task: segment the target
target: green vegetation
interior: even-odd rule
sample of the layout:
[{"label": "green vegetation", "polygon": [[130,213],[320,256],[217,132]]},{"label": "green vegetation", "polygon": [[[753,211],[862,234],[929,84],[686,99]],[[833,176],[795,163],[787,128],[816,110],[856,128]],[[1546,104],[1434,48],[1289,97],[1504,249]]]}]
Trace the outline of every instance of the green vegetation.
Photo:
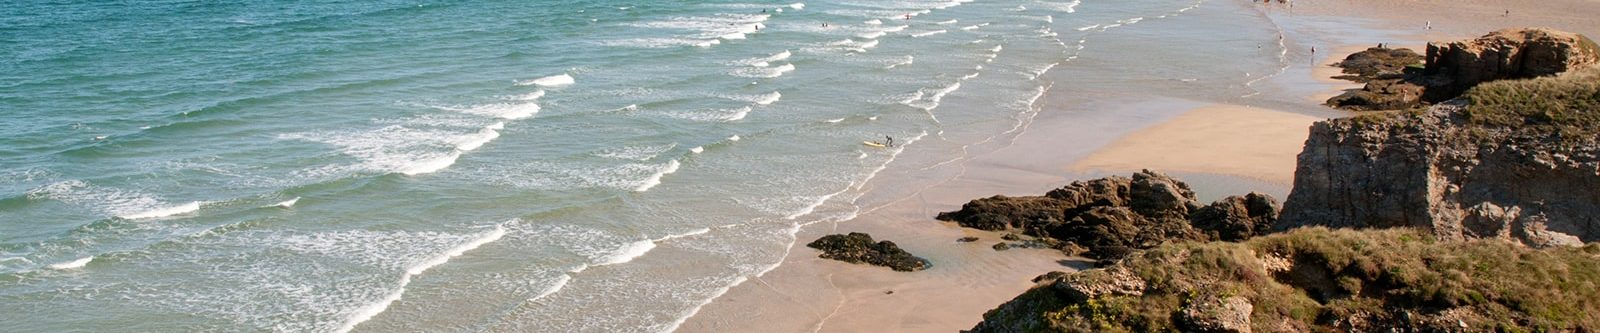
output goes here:
[{"label": "green vegetation", "polygon": [[1483,83],[1467,91],[1463,96],[1469,103],[1466,112],[1467,119],[1472,124],[1487,127],[1508,129],[1518,133],[1553,133],[1560,141],[1569,142],[1594,139],[1600,132],[1600,68],[1592,68],[1559,76],[1520,80],[1506,80]]},{"label": "green vegetation", "polygon": [[1028,297],[1039,307],[1048,331],[1136,332],[1177,330],[1173,319],[1187,301],[1206,293],[1223,297],[1243,296],[1253,304],[1251,323],[1255,331],[1278,331],[1287,327],[1316,331],[1373,331],[1394,327],[1427,331],[1437,329],[1476,331],[1563,331],[1600,329],[1600,243],[1581,248],[1533,249],[1501,241],[1440,242],[1423,233],[1408,229],[1354,231],[1306,228],[1235,243],[1221,242],[1167,244],[1135,255],[1120,263],[1148,284],[1141,296],[1106,296],[1077,303],[1043,299],[1049,288],[1035,288]]}]

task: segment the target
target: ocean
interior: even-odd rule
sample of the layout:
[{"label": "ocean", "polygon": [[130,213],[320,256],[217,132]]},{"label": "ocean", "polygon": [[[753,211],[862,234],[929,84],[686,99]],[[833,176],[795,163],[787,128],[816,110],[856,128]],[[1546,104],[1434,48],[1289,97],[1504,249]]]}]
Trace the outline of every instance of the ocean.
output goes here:
[{"label": "ocean", "polygon": [[[1287,51],[1270,22],[1245,4],[1202,0],[1082,1],[912,1],[836,0],[795,2],[661,1],[166,1],[74,2],[22,0],[0,8],[0,320],[8,331],[284,331],[288,332],[407,331],[669,332],[725,291],[775,268],[806,225],[848,221],[863,210],[865,195],[904,186],[873,182],[880,173],[913,173],[1001,147],[1028,127],[1046,94],[1071,103],[1090,103],[1122,91],[1149,91],[1198,100],[1245,100],[1262,93],[1253,83],[1284,71]],[[888,138],[896,144],[885,149],[862,144]]]}]

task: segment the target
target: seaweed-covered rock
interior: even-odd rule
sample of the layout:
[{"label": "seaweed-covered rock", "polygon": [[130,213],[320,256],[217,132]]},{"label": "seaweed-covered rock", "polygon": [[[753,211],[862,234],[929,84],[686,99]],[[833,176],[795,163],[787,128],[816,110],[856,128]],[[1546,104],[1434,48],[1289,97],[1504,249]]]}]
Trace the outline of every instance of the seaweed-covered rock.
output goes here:
[{"label": "seaweed-covered rock", "polygon": [[875,243],[869,234],[852,232],[848,234],[841,234],[827,235],[806,245],[822,251],[819,257],[853,263],[862,263],[887,267],[897,271],[916,271],[924,269],[928,266],[928,262],[901,249],[894,243],[890,241],[880,241]]}]

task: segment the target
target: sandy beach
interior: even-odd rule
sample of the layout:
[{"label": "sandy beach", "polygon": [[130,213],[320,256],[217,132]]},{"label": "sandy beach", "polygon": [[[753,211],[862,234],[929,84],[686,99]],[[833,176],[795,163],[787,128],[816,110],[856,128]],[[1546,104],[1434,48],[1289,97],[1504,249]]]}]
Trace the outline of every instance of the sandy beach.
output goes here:
[{"label": "sandy beach", "polygon": [[[1330,78],[1341,73],[1329,64],[1380,42],[1424,52],[1427,40],[1467,38],[1510,26],[1549,26],[1593,35],[1600,23],[1585,13],[1600,13],[1600,1],[1570,0],[1547,4],[1535,9],[1515,9],[1510,17],[1502,17],[1502,8],[1525,6],[1524,1],[1394,1],[1309,3],[1260,9],[1283,29],[1290,67],[1263,83],[1269,101],[1251,100],[1199,101],[1133,93],[1125,94],[1115,102],[1082,104],[1052,92],[1039,115],[1023,131],[1001,147],[925,170],[910,170],[872,180],[873,190],[857,203],[866,208],[856,219],[802,230],[787,259],[775,270],[734,288],[706,306],[679,329],[684,332],[795,331],[848,332],[928,332],[965,330],[980,321],[982,314],[1032,286],[1028,279],[1053,270],[1068,271],[1087,267],[1088,262],[1048,250],[991,250],[1001,234],[961,228],[932,218],[939,212],[955,210],[968,200],[996,194],[1035,195],[1073,181],[1154,168],[1191,182],[1203,201],[1257,190],[1283,198],[1292,183],[1296,159],[1313,121],[1349,114],[1320,105],[1326,99],[1360,84]],[[821,259],[804,244],[825,234],[864,231],[933,261],[932,269],[905,274],[883,268]],[[978,242],[956,243],[957,237],[978,236]],[[1421,27],[1431,19],[1432,30]]]}]

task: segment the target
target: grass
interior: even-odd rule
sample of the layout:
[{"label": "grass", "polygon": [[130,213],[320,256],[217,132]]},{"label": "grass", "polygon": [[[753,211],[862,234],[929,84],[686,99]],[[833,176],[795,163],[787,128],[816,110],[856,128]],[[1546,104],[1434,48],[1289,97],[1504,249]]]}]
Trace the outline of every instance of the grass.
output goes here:
[{"label": "grass", "polygon": [[[1318,331],[1343,330],[1335,326],[1341,320],[1359,315],[1369,319],[1373,330],[1387,327],[1459,329],[1458,325],[1467,324],[1467,331],[1564,331],[1600,328],[1600,256],[1600,243],[1580,248],[1533,249],[1501,241],[1439,242],[1426,234],[1410,229],[1372,230],[1331,230],[1323,228],[1304,228],[1238,243],[1221,242],[1168,244],[1142,252],[1119,263],[1147,282],[1144,295],[1103,297],[1080,303],[1038,300],[1044,287],[1029,292],[1038,304],[1050,306],[1037,312],[1053,331],[1083,331],[1132,332],[1177,330],[1172,318],[1188,300],[1205,293],[1245,297],[1253,303],[1252,326],[1257,331],[1276,331],[1286,325]],[[1279,269],[1268,268],[1275,258],[1289,259],[1292,265],[1278,265]]]},{"label": "grass", "polygon": [[1469,103],[1465,113],[1470,124],[1489,128],[1509,130],[1524,133],[1542,133],[1555,136],[1562,141],[1594,140],[1600,132],[1600,68],[1592,68],[1559,76],[1519,80],[1506,80],[1483,83],[1467,91],[1463,96]]}]

